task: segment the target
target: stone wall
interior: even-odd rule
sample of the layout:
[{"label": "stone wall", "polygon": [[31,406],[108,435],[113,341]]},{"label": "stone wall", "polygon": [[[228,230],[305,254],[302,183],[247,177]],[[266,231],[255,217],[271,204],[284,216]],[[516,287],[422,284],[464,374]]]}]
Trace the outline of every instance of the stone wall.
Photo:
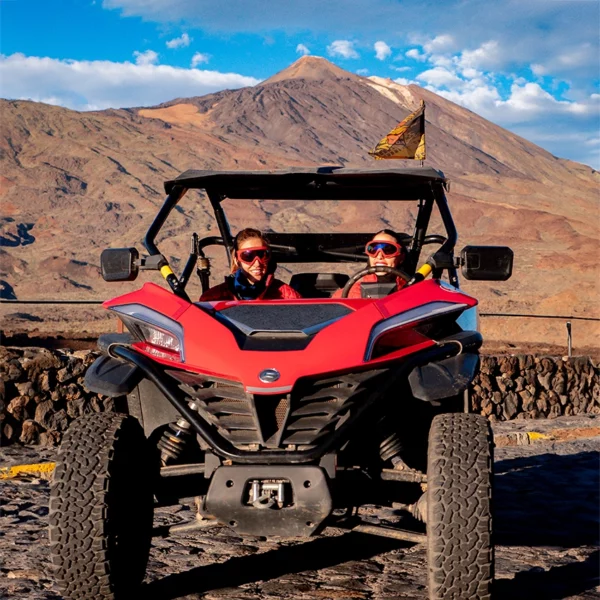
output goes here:
[{"label": "stone wall", "polygon": [[572,415],[589,413],[600,414],[600,364],[587,357],[578,357],[568,358],[547,356],[519,355],[503,355],[501,356],[482,356],[480,371],[474,380],[471,401],[473,411],[487,416],[492,420],[503,420],[535,418],[552,418],[562,415]]},{"label": "stone wall", "polygon": [[49,350],[41,348],[0,347],[0,445],[20,441],[27,444],[53,445],[59,442],[62,435],[72,420],[86,413],[113,410],[114,404],[112,399],[87,392],[82,385],[86,368],[96,359],[96,353],[89,351],[66,352]]},{"label": "stone wall", "polygon": [[[86,368],[93,362],[97,354],[91,351],[53,351],[37,348],[0,347],[0,445],[19,441],[29,444],[53,445],[57,443],[72,420],[84,414],[115,409],[113,399],[90,393],[83,388],[83,380]],[[471,396],[472,410],[482,414],[493,420],[508,420],[518,418],[540,418],[589,413],[600,414],[600,365],[585,356],[566,359],[559,357],[538,357],[530,355],[482,356],[481,372],[475,379]]]}]

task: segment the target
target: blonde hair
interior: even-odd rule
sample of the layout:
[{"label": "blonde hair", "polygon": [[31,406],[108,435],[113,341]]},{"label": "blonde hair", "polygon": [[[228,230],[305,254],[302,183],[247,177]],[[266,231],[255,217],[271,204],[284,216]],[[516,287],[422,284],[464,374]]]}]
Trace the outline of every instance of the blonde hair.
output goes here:
[{"label": "blonde hair", "polygon": [[270,243],[266,237],[259,230],[252,228],[245,228],[237,233],[233,241],[233,247],[231,253],[231,274],[235,273],[240,267],[237,258],[237,251],[239,250],[239,246],[244,242],[250,239],[256,239],[260,240],[261,244],[270,249]]}]

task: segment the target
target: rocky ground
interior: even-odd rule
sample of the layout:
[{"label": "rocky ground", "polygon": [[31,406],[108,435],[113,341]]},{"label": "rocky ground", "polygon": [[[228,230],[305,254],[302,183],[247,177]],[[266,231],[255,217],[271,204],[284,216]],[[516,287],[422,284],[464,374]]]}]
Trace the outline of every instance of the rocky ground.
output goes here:
[{"label": "rocky ground", "polygon": [[[493,424],[498,444],[495,453],[495,473],[496,600],[600,599],[598,536],[600,522],[599,415],[533,421],[516,421]],[[348,598],[379,600],[394,598],[426,599],[426,556],[424,547],[361,534],[332,530],[325,536],[306,541],[242,538],[225,529],[154,540],[143,597],[168,600],[177,598],[217,600],[278,600],[282,599],[317,600]],[[49,562],[46,528],[47,522],[48,482],[40,479],[13,479],[0,482],[0,599],[60,600],[61,596],[53,585]],[[0,449],[0,467],[53,459],[53,449],[14,446]],[[157,525],[190,519],[190,507],[183,505],[158,511]],[[548,437],[531,436],[532,444],[522,445],[531,429]]]}]

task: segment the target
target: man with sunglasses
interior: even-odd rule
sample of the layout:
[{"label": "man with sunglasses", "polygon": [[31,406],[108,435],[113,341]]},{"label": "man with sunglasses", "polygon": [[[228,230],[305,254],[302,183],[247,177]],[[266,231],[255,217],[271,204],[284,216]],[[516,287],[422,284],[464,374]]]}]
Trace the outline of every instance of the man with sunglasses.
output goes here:
[{"label": "man with sunglasses", "polygon": [[231,264],[231,274],[225,278],[225,282],[207,290],[201,297],[199,301],[235,300],[278,299],[296,299],[301,297],[293,288],[281,281],[274,278],[275,263],[271,259],[271,251],[269,242],[259,230],[247,228],[238,233],[234,239]]},{"label": "man with sunglasses", "polygon": [[[382,266],[397,268],[402,264],[406,256],[406,250],[396,233],[388,229],[384,229],[376,233],[371,241],[365,246],[365,253],[367,254],[369,267]],[[355,283],[349,291],[348,298],[362,298],[361,283],[375,283],[379,281],[387,281],[390,276],[386,274],[379,275],[375,274],[371,274],[364,277]],[[397,290],[401,288],[407,283],[402,278],[396,277],[395,279]],[[332,298],[337,298],[341,297],[342,291],[340,288],[333,294]]]}]

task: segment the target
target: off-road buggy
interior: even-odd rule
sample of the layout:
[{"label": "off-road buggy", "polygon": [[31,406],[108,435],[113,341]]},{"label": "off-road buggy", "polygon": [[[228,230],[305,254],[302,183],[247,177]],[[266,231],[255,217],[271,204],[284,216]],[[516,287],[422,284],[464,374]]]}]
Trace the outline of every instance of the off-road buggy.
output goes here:
[{"label": "off-road buggy", "polygon": [[[465,394],[478,368],[481,337],[475,322],[476,300],[458,289],[458,268],[468,279],[508,279],[512,270],[512,251],[503,247],[468,247],[455,257],[457,234],[445,196],[446,181],[442,173],[430,168],[367,170],[326,167],[280,172],[222,172],[188,171],[164,185],[168,196],[143,241],[149,256],[140,257],[134,248],[105,250],[101,262],[105,280],[133,280],[140,269],[157,269],[171,289],[151,283],[103,304],[123,322],[129,333],[102,335],[98,344],[103,353],[86,373],[88,389],[125,401],[117,413],[92,414],[74,421],[60,448],[50,500],[50,542],[56,576],[65,596],[74,599],[140,598],[134,590],[143,579],[152,537],[224,525],[242,534],[264,536],[314,536],[330,526],[427,545],[430,599],[489,599],[493,572],[491,497],[492,451],[487,419],[465,411]],[[408,281],[402,289],[380,283],[363,286],[363,298],[347,299],[349,287],[370,270],[358,265],[354,277],[334,272],[296,273],[289,283],[303,294],[302,300],[197,302],[189,298],[185,287],[196,268],[204,291],[209,285],[210,267],[203,250],[213,244],[232,250],[232,234],[222,206],[224,199],[338,201],[340,211],[348,200],[412,201],[417,208],[413,234],[406,234],[407,258],[392,274]],[[206,190],[221,236],[193,237],[190,255],[180,276],[175,275],[154,241],[168,216],[189,189]],[[363,263],[368,233],[268,233],[277,263]],[[177,503],[183,498],[195,498],[197,513],[191,522],[153,530],[153,507]],[[361,515],[365,504],[404,510],[411,528],[365,522]],[[432,210],[436,209],[446,232],[427,235]],[[438,249],[418,268],[425,245],[434,245]],[[329,297],[342,286],[342,299]]]}]

